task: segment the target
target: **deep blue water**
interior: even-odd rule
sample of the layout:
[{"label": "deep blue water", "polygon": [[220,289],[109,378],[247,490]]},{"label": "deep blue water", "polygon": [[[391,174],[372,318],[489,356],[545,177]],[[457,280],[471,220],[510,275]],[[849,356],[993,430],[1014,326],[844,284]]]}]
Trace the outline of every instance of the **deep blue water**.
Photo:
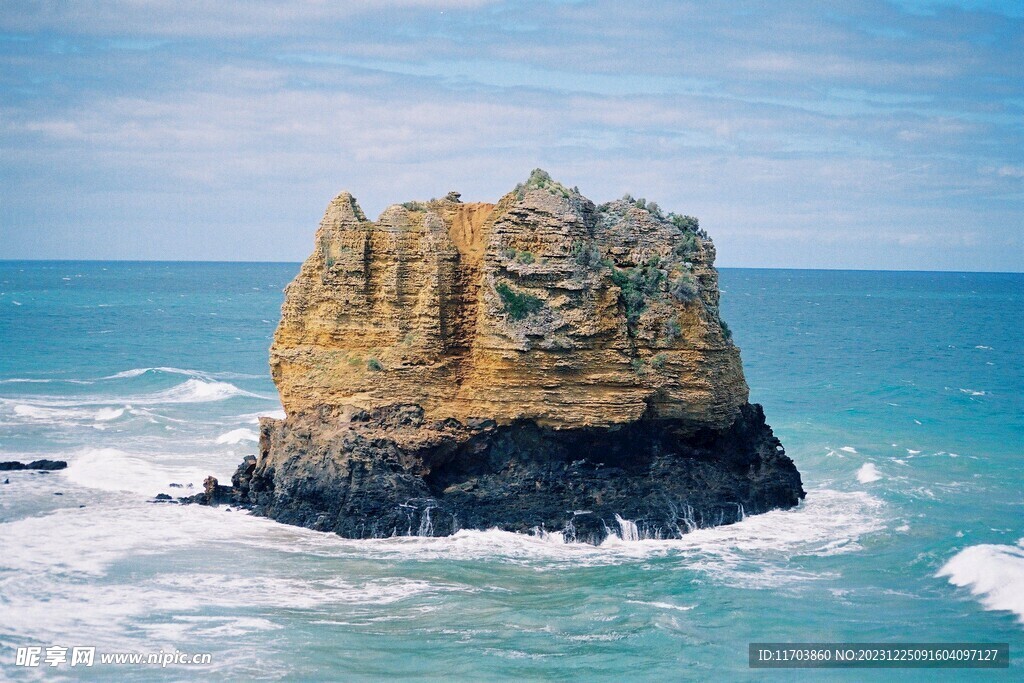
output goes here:
[{"label": "deep blue water", "polygon": [[[681,541],[612,542],[597,548],[496,532],[463,532],[453,538],[349,541],[228,511],[147,503],[172,482],[199,485],[208,472],[226,479],[242,456],[253,451],[257,416],[281,410],[265,362],[285,286],[298,264],[0,262],[0,459],[65,458],[71,467],[55,474],[10,473],[0,489],[0,673],[16,678],[176,679],[197,675],[234,679],[519,678],[559,680],[792,680],[799,672],[750,671],[745,652],[749,641],[1008,641],[1017,678],[1024,646],[1024,377],[1024,275],[724,269],[722,309],[742,353],[750,389],[803,474],[809,497],[799,510],[755,516],[733,526],[697,531]],[[94,645],[101,652],[210,652],[213,667],[99,666],[25,669],[14,665],[16,647]],[[810,679],[930,679],[930,671],[829,671]],[[988,678],[986,672],[960,672],[957,678]]]}]

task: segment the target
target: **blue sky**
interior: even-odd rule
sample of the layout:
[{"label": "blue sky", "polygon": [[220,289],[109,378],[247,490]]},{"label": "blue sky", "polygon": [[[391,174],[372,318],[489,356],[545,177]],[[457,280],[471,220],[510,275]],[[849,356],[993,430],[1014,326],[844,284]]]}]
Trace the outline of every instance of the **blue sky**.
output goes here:
[{"label": "blue sky", "polygon": [[495,200],[539,166],[598,202],[633,193],[656,201],[666,209],[697,215],[716,241],[721,266],[1024,271],[1024,4],[1018,1],[664,2],[406,0],[336,3],[121,0],[95,2],[14,2],[0,10],[0,258],[302,260],[327,201],[342,188],[354,193],[369,216],[377,216],[388,204],[461,191],[465,200]]}]

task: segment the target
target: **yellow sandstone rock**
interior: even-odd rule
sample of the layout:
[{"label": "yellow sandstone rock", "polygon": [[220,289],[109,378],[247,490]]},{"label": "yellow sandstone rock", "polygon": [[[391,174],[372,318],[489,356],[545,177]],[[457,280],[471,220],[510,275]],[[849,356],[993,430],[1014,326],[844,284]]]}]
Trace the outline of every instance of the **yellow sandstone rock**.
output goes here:
[{"label": "yellow sandstone rock", "polygon": [[340,411],[376,408],[393,404],[419,404],[429,420],[491,418],[504,425],[525,418],[555,429],[630,423],[640,418],[677,419],[695,428],[725,429],[749,398],[738,351],[720,322],[714,246],[693,218],[662,214],[658,207],[628,198],[599,206],[539,171],[495,204],[461,202],[454,192],[444,199],[390,206],[375,223],[367,220],[351,195],[343,192],[330,203],[316,235],[315,249],[288,289],[271,351],[271,370],[289,418],[326,406]]}]

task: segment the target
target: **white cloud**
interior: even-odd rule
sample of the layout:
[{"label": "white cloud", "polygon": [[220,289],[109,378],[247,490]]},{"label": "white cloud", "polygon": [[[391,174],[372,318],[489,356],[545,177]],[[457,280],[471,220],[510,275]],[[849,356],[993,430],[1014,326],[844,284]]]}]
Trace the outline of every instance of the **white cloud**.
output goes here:
[{"label": "white cloud", "polygon": [[[960,250],[983,265],[989,257],[1024,260],[1001,246],[1021,226],[1019,110],[1021,83],[1008,77],[1019,46],[986,43],[965,54],[971,30],[989,31],[991,17],[967,28],[947,25],[941,17],[913,18],[895,50],[891,38],[869,37],[853,18],[819,12],[816,4],[750,7],[751,14],[690,3],[535,5],[529,13],[505,3],[307,3],[302,5],[201,3],[182,13],[177,3],[121,1],[90,8],[72,3],[39,3],[2,14],[2,30],[32,34],[17,44],[0,44],[0,169],[9,180],[2,229],[33,234],[0,246],[31,249],[91,249],[127,247],[222,258],[255,231],[267,245],[248,257],[281,258],[282,243],[274,234],[298,235],[288,258],[301,258],[322,205],[342,186],[354,191],[371,215],[389,203],[461,190],[467,199],[494,199],[539,164],[598,201],[630,192],[697,216],[720,242],[723,263],[868,266],[902,254],[923,264]],[[217,227],[190,237],[211,242],[200,249],[178,239],[185,221]],[[899,13],[867,3],[854,13],[898,26]],[[147,242],[109,238],[147,225]],[[61,220],[89,230],[60,232]]]},{"label": "white cloud", "polygon": [[996,169],[996,174],[1001,177],[1014,178],[1024,178],[1024,166],[1008,165],[1003,165]]}]

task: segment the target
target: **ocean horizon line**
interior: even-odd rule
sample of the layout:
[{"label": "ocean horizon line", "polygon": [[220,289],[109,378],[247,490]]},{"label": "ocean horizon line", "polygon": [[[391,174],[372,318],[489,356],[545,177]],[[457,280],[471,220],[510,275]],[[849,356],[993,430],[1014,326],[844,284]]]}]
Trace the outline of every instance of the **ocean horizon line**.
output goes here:
[{"label": "ocean horizon line", "polygon": [[[171,260],[145,259],[58,259],[36,258],[0,258],[0,264],[25,263],[29,264],[62,263],[103,264],[171,264],[194,265],[293,265],[300,266],[303,261],[241,260],[214,260],[192,259]],[[1024,275],[1024,271],[986,270],[913,269],[859,268],[796,267],[788,266],[733,266],[721,265],[715,267],[721,270],[761,270],[784,271],[835,272],[891,273],[956,274]]]}]

